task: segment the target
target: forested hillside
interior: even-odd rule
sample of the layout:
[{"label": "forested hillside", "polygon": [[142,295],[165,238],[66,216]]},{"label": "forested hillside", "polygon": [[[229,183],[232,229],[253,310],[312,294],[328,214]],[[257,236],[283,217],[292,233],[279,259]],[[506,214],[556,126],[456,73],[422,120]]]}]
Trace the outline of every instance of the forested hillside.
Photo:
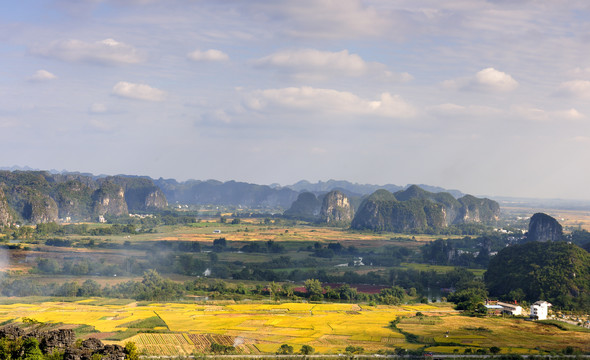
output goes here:
[{"label": "forested hillside", "polygon": [[491,258],[488,269],[485,275],[485,281],[491,295],[508,300],[526,300],[530,302],[541,300],[545,300],[561,308],[573,308],[590,310],[590,254],[578,246],[564,242],[530,242],[525,244],[506,247],[495,256]]}]

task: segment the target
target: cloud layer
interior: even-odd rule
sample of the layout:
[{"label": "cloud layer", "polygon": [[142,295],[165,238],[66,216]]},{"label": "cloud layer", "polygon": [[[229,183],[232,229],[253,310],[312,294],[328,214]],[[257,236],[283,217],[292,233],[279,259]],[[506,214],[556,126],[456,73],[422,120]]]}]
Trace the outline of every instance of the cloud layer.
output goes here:
[{"label": "cloud layer", "polygon": [[413,78],[408,74],[395,74],[387,69],[385,65],[377,62],[367,62],[357,54],[351,54],[346,50],[335,52],[316,50],[318,49],[299,49],[297,50],[285,50],[277,52],[261,58],[255,61],[256,65],[261,68],[270,68],[299,77],[308,78],[323,78],[340,76],[357,77],[370,75],[392,80],[407,81]]},{"label": "cloud layer", "polygon": [[57,76],[46,70],[41,69],[41,70],[36,71],[29,79],[29,81],[36,82],[43,82],[52,80],[57,79]]},{"label": "cloud layer", "polygon": [[45,46],[37,46],[30,51],[34,54],[47,57],[51,57],[70,62],[82,62],[106,65],[136,64],[142,61],[142,58],[134,47],[110,38],[94,42],[85,42],[78,39],[55,41]]},{"label": "cloud layer", "polygon": [[138,84],[121,81],[114,86],[112,90],[112,94],[124,98],[134,99],[137,100],[152,101],[156,102],[163,101],[166,95],[164,91],[157,89],[145,84]]},{"label": "cloud layer", "polygon": [[384,93],[376,100],[364,99],[350,92],[309,87],[289,87],[291,88],[271,89],[257,91],[249,95],[245,103],[248,108],[259,111],[291,111],[335,114],[341,116],[375,116],[391,118],[409,118],[415,116],[416,112],[414,108],[398,96]]},{"label": "cloud layer", "polygon": [[[529,1],[337,0],[264,1],[106,0],[79,1],[35,0],[6,2],[0,24],[0,46],[3,56],[3,74],[0,78],[0,127],[10,129],[12,135],[0,144],[5,161],[40,168],[61,168],[98,173],[138,173],[157,177],[233,179],[266,183],[337,178],[370,183],[427,183],[479,194],[525,196],[590,198],[587,182],[590,172],[579,165],[590,150],[590,101],[588,22],[590,6],[578,0],[542,3]],[[553,164],[555,175],[547,176],[545,162]],[[63,143],[77,148],[75,157],[70,150]]]},{"label": "cloud layer", "polygon": [[197,61],[217,62],[221,61],[225,61],[229,60],[229,55],[219,50],[213,49],[208,50],[204,51],[197,50],[190,52],[187,56],[190,60]]}]

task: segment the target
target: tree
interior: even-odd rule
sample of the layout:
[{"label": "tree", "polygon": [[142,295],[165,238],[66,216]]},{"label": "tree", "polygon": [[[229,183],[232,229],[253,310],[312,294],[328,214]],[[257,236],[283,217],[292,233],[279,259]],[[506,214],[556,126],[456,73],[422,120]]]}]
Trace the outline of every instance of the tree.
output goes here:
[{"label": "tree", "polygon": [[494,355],[498,354],[501,350],[500,348],[496,346],[493,346],[489,348],[490,353]]},{"label": "tree", "polygon": [[78,290],[78,291],[77,295],[81,297],[87,297],[100,296],[101,294],[101,289],[100,284],[99,284],[95,281],[91,279],[88,279],[82,284]]},{"label": "tree", "polygon": [[213,241],[213,251],[217,252],[221,252],[225,250],[227,246],[227,242],[225,238],[218,238]]},{"label": "tree", "polygon": [[287,344],[282,344],[279,348],[276,353],[278,355],[288,355],[293,354],[293,347]]},{"label": "tree", "polygon": [[210,349],[212,353],[219,354],[228,354],[234,352],[235,348],[234,346],[220,344],[213,342]]},{"label": "tree", "polygon": [[384,304],[391,305],[399,305],[404,301],[405,297],[405,293],[404,289],[398,286],[394,286],[394,287],[386,289],[382,289],[379,295],[379,301]]},{"label": "tree", "polygon": [[304,286],[309,297],[313,300],[321,300],[323,296],[323,289],[321,284],[319,280],[315,279],[309,279],[304,282]]},{"label": "tree", "polygon": [[28,360],[43,360],[44,358],[42,352],[39,347],[39,343],[37,339],[33,337],[31,337],[24,340],[22,347],[24,354],[21,358]]},{"label": "tree", "polygon": [[56,259],[52,259],[40,258],[38,264],[37,263],[37,268],[41,273],[50,274],[56,274],[60,272],[60,266]]},{"label": "tree", "polygon": [[125,360],[139,360],[139,353],[135,343],[133,342],[127,342],[124,347],[125,356]]},{"label": "tree", "polygon": [[464,310],[468,312],[475,313],[485,313],[486,309],[483,305],[483,301],[487,298],[487,292],[485,289],[477,288],[468,288],[470,289],[461,290],[449,295],[448,300],[456,304],[456,310]]},{"label": "tree", "polygon": [[274,281],[269,285],[269,289],[273,298],[275,301],[279,301],[280,297],[280,294],[282,290],[281,287],[281,285],[274,282]]},{"label": "tree", "polygon": [[[364,348],[360,346],[351,346],[353,345],[345,347],[345,351],[348,353],[355,354],[361,354],[364,352]],[[404,352],[405,354],[405,351]]]},{"label": "tree", "polygon": [[303,345],[300,350],[300,354],[306,355],[310,355],[314,353],[315,351],[315,350],[312,346],[308,345]]}]

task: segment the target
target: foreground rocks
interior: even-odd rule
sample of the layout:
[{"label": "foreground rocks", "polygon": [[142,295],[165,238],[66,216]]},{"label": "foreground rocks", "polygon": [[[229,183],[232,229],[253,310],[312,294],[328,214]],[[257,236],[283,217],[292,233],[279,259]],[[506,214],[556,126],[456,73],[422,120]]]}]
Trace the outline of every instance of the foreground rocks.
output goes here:
[{"label": "foreground rocks", "polygon": [[6,339],[11,340],[35,338],[39,344],[39,349],[45,354],[51,354],[57,351],[63,353],[65,360],[89,360],[98,356],[103,360],[124,360],[126,355],[123,347],[119,345],[105,345],[99,339],[91,338],[85,340],[76,345],[76,337],[74,331],[70,329],[66,329],[46,330],[21,328],[13,325],[0,328],[0,339]]}]

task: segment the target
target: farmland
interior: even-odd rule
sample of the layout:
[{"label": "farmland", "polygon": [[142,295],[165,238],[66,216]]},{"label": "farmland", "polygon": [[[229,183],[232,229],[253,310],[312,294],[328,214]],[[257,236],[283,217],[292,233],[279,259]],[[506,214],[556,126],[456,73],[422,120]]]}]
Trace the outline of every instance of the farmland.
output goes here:
[{"label": "farmland", "polygon": [[[410,350],[456,353],[486,351],[497,345],[503,353],[537,354],[572,347],[581,351],[590,351],[590,333],[575,328],[565,331],[556,327],[515,318],[465,317],[447,303],[419,304],[430,299],[442,299],[439,289],[453,287],[449,279],[466,276],[478,280],[486,268],[472,260],[460,270],[450,262],[444,247],[438,250],[443,256],[441,262],[425,257],[437,249],[430,245],[454,241],[454,251],[470,254],[481,247],[479,238],[449,235],[401,234],[382,232],[364,232],[280,221],[268,224],[262,219],[244,219],[238,224],[222,223],[211,219],[192,224],[156,226],[148,232],[99,235],[60,235],[57,244],[55,237],[41,236],[7,242],[0,255],[4,256],[5,288],[52,297],[0,298],[0,323],[7,324],[31,320],[39,326],[73,328],[80,338],[96,337],[107,343],[123,345],[132,340],[144,354],[170,356],[209,353],[215,343],[227,347],[235,354],[273,354],[284,343],[298,351],[305,344],[324,354],[341,354],[350,346],[361,348],[367,353]],[[144,284],[172,287],[166,281],[176,284],[174,296],[156,298],[156,293],[141,292],[133,293],[129,289],[141,289]],[[323,287],[314,300],[305,290],[304,281],[318,278]],[[382,290],[392,290],[392,284],[403,287],[400,297],[390,302],[378,293]],[[489,246],[504,247],[509,236],[491,232],[485,235],[497,239]],[[88,224],[90,228],[109,229],[109,224]],[[158,270],[150,278],[144,275],[152,269]],[[54,266],[40,267],[41,259]],[[213,271],[211,276],[204,276],[204,269]],[[99,295],[87,295],[91,289]],[[397,319],[396,328],[389,323]]]},{"label": "farmland", "polygon": [[[241,354],[274,353],[281,344],[289,344],[297,350],[303,345],[310,345],[323,354],[341,354],[347,346],[360,346],[368,353],[384,350],[424,348],[428,351],[453,353],[499,346],[505,352],[535,354],[542,350],[559,350],[569,345],[584,351],[590,351],[590,332],[564,331],[553,326],[516,319],[495,317],[473,318],[462,316],[446,304],[421,304],[397,306],[377,306],[337,303],[243,303],[223,302],[198,304],[178,303],[110,303],[100,299],[86,299],[73,302],[6,303],[0,306],[0,322],[19,322],[26,318],[47,324],[43,326],[95,329],[84,333],[82,337],[97,337],[106,343],[123,344],[132,340],[143,353],[153,355],[183,355],[208,352],[213,343],[235,347],[235,352]],[[398,328],[417,337],[418,341],[409,341],[405,336],[388,325],[399,317]]]}]

